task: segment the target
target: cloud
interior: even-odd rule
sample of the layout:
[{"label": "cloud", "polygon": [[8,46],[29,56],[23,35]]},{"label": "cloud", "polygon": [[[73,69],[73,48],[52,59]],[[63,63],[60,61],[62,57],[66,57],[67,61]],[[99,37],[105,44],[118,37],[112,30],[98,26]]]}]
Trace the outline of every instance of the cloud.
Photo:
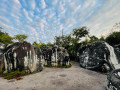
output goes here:
[{"label": "cloud", "polygon": [[[87,25],[90,29],[91,34],[93,34],[99,37],[102,35],[106,36],[107,34],[108,32],[108,35],[111,31],[111,29],[114,24],[115,23],[119,22],[120,18],[120,16],[116,13],[120,13],[119,9],[118,11],[120,3],[118,3],[118,4],[112,1],[108,1],[110,2],[106,2],[106,3],[102,5],[101,9],[99,9],[95,15],[94,15],[88,20],[81,25]],[[115,7],[114,5],[115,3]]]},{"label": "cloud", "polygon": [[14,3],[20,7],[21,7],[21,2],[20,4],[19,0],[13,0]]},{"label": "cloud", "polygon": [[59,16],[65,14],[66,10],[64,7],[65,3],[61,1],[60,3],[59,1],[59,6],[58,10],[59,12]]},{"label": "cloud", "polygon": [[31,22],[32,22],[32,20],[29,16],[29,14],[24,8],[23,10],[24,14],[27,19]]},{"label": "cloud", "polygon": [[9,19],[6,18],[2,16],[0,16],[0,21],[2,21],[6,23],[10,23]]},{"label": "cloud", "polygon": [[96,0],[86,0],[83,6],[85,7],[83,8],[87,8],[91,6],[95,5]]},{"label": "cloud", "polygon": [[82,26],[86,26],[90,29],[90,33],[91,35],[95,35],[99,37],[102,35],[107,35],[107,33],[111,32],[112,26],[115,24],[113,23],[119,22],[120,18],[120,9],[119,11],[120,5],[119,0],[114,0],[116,1],[111,0],[107,1],[103,0],[84,0],[86,1],[80,0],[33,0],[29,0],[31,1],[25,0],[14,0],[10,1],[6,0],[2,0],[0,4],[0,26],[3,27],[6,32],[13,36],[13,35],[18,34],[18,33],[23,34],[23,33],[28,35],[28,41],[32,43],[33,41],[37,41],[41,40],[42,42],[46,43],[50,41],[54,42],[54,37],[57,36],[61,35],[63,29],[64,33],[64,35],[67,34],[71,33],[73,29]]},{"label": "cloud", "polygon": [[36,5],[36,4],[35,0],[30,0],[30,5],[33,10],[35,9]]},{"label": "cloud", "polygon": [[42,7],[41,5],[42,9],[46,8],[46,4],[44,0],[41,0],[41,3]]}]

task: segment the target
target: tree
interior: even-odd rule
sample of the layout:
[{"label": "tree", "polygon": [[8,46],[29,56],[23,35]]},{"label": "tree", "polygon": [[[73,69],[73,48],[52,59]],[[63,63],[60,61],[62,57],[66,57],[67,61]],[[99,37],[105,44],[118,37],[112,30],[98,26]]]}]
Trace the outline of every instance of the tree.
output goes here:
[{"label": "tree", "polygon": [[102,37],[98,40],[102,41],[106,41],[105,40],[104,36],[100,36]]},{"label": "tree", "polygon": [[9,44],[14,42],[12,41],[13,39],[8,33],[4,32],[1,31],[2,28],[0,26],[0,42],[4,44]]},{"label": "tree", "polygon": [[105,41],[106,39],[106,42],[113,46],[114,45],[120,44],[120,32],[115,32],[111,33],[108,37],[106,37]]},{"label": "tree", "polygon": [[65,47],[69,46],[71,43],[71,38],[72,40],[71,35],[65,35],[67,36],[64,35],[62,36],[56,36],[55,41],[56,41],[56,45],[60,46]]},{"label": "tree", "polygon": [[37,41],[34,41],[33,44],[35,46],[40,47],[40,45],[41,44],[37,43]]},{"label": "tree", "polygon": [[53,44],[49,42],[48,41],[47,46],[53,47]]},{"label": "tree", "polygon": [[80,40],[80,38],[84,37],[89,34],[88,30],[89,31],[87,27],[83,26],[85,27],[81,27],[79,28],[73,29],[73,34],[76,38]]},{"label": "tree", "polygon": [[53,46],[53,44],[49,42],[47,44],[43,43],[39,40],[39,42],[38,44],[36,40],[35,42],[34,40],[33,45],[38,47],[42,50],[46,47],[48,46],[51,47]]},{"label": "tree", "polygon": [[59,46],[60,44],[61,46],[63,42],[62,41],[62,37],[60,36],[55,36],[55,44]]},{"label": "tree", "polygon": [[96,36],[93,35],[93,36],[88,37],[90,38],[89,43],[92,43],[96,41],[100,41],[99,40]]},{"label": "tree", "polygon": [[26,40],[28,36],[24,34],[18,34],[14,36],[14,39],[20,41],[18,42],[22,42]]},{"label": "tree", "polygon": [[56,41],[56,45],[64,47],[67,49],[69,54],[70,54],[71,58],[75,58],[77,54],[77,51],[78,49],[81,45],[79,42],[81,38],[86,36],[90,33],[87,31],[90,31],[86,28],[88,27],[81,27],[79,28],[73,29],[73,30],[72,34],[60,36],[56,36],[55,41]]},{"label": "tree", "polygon": [[87,38],[85,38],[85,40],[81,42],[81,47],[90,43],[90,40]]}]

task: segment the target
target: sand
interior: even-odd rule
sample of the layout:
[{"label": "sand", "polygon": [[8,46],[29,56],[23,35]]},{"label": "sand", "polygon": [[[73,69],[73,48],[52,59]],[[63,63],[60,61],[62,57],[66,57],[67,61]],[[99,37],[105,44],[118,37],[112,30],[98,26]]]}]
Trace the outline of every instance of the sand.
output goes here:
[{"label": "sand", "polygon": [[1,78],[0,79],[0,90],[105,90],[107,77],[106,75],[93,71],[81,68],[77,62],[70,62],[72,63],[72,67],[67,69],[63,68],[43,68],[45,69],[41,72],[40,72],[26,76],[22,77],[22,79],[21,80],[17,80],[13,79],[12,80],[8,80]]}]

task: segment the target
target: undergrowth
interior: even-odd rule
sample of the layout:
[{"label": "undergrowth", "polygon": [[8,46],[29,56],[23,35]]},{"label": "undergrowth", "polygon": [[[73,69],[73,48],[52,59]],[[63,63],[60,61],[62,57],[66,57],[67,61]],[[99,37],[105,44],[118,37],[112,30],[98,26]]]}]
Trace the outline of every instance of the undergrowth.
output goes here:
[{"label": "undergrowth", "polygon": [[3,73],[0,74],[0,77],[2,77],[9,80],[11,79],[15,79],[20,80],[22,75],[23,76],[30,74],[25,71],[21,71],[21,72],[18,70],[15,71]]},{"label": "undergrowth", "polygon": [[64,68],[70,68],[72,65],[71,64],[67,65],[62,65],[58,64],[57,66],[49,65],[43,65],[46,67],[51,67]]}]

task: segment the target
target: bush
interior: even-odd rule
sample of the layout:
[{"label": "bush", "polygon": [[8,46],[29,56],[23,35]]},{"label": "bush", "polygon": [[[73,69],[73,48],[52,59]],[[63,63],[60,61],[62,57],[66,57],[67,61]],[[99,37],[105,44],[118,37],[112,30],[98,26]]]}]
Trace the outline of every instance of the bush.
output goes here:
[{"label": "bush", "polygon": [[120,44],[120,32],[113,32],[113,33],[109,35],[106,39],[106,42],[113,46],[119,44]]},{"label": "bush", "polygon": [[2,73],[1,72],[0,77],[4,77],[4,78],[9,80],[10,79],[14,79],[14,78],[18,80],[22,78],[19,77],[26,75],[28,75],[28,73],[24,71],[21,71],[21,72],[17,70],[15,71],[13,71],[9,73],[8,72],[6,73]]}]

